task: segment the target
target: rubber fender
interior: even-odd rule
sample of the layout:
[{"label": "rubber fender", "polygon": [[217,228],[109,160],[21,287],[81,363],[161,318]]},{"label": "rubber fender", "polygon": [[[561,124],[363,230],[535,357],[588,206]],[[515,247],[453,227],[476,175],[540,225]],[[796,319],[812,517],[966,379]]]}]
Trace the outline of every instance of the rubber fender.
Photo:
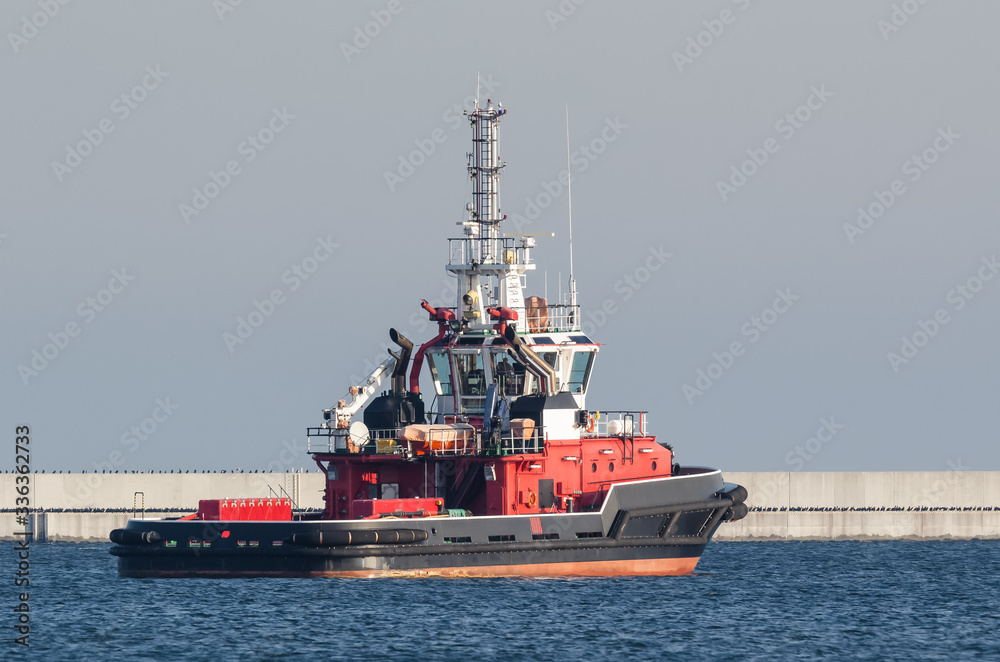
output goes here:
[{"label": "rubber fender", "polygon": [[737,503],[728,509],[724,517],[724,521],[733,522],[742,519],[748,514],[748,508],[745,503]]},{"label": "rubber fender", "polygon": [[340,531],[310,531],[312,532],[294,533],[288,541],[292,544],[314,547],[318,547],[343,546],[349,544],[351,537],[350,532]]},{"label": "rubber fender", "polygon": [[295,533],[288,540],[290,544],[314,547],[326,547],[371,544],[392,544],[421,542],[428,539],[428,532],[418,529],[366,529],[353,531],[318,531]]},{"label": "rubber fender", "polygon": [[748,496],[748,491],[743,485],[738,485],[730,491],[722,494],[730,498],[731,498],[734,504],[739,504],[745,502]]},{"label": "rubber fender", "polygon": [[397,530],[399,537],[398,543],[406,543],[421,542],[428,539],[428,534],[425,530],[409,529],[405,529],[401,530]]},{"label": "rubber fender", "polygon": [[155,544],[161,540],[160,534],[156,531],[140,531],[125,529],[114,529],[110,535],[110,539],[113,543],[121,545],[138,545]]}]

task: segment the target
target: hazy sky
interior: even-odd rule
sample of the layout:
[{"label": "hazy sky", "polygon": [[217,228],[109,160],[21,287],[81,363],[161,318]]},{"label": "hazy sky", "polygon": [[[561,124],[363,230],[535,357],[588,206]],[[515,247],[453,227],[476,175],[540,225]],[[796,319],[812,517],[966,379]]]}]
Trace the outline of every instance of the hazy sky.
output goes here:
[{"label": "hazy sky", "polygon": [[[557,181],[565,166],[565,105],[571,115],[575,269],[589,330],[603,344],[588,397],[591,409],[648,409],[655,432],[674,445],[680,462],[741,470],[999,469],[997,409],[1000,351],[997,79],[1000,62],[998,3],[836,2],[404,2],[78,2],[16,0],[3,3],[0,251],[2,289],[0,431],[31,425],[34,469],[83,470],[110,460],[124,469],[265,467],[296,446],[366,365],[383,357],[391,325],[421,343],[434,334],[417,309],[420,298],[438,299],[446,286],[447,237],[456,236],[470,192],[465,167],[470,131],[459,113],[482,78],[481,95],[504,102],[502,212],[527,219],[525,231],[557,233],[534,251],[553,299],[568,270],[566,196]],[[252,333],[237,344],[240,321],[259,309]],[[529,281],[531,295],[544,289],[541,271]]]}]

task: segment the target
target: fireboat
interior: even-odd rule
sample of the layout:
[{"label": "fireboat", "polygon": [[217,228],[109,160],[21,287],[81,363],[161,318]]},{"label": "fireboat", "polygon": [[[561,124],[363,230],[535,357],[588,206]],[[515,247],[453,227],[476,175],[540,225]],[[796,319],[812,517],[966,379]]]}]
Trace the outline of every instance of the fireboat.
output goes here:
[{"label": "fireboat", "polygon": [[[467,167],[473,190],[460,238],[450,238],[447,272],[458,280],[454,306],[420,304],[437,333],[418,346],[392,328],[387,358],[323,414],[323,423],[307,429],[309,454],[327,478],[322,513],[295,513],[289,498],[201,500],[197,512],[180,518],[134,519],[110,534],[121,577],[175,577],[596,576],[679,575],[691,573],[718,526],[745,517],[747,489],[725,481],[718,469],[678,465],[671,445],[656,440],[645,411],[595,409],[586,401],[600,344],[583,331],[573,275],[568,303],[525,294],[538,234],[503,234],[499,197],[499,125],[507,110],[490,102],[466,112],[474,137]],[[433,391],[429,406],[419,385],[425,365]]]}]

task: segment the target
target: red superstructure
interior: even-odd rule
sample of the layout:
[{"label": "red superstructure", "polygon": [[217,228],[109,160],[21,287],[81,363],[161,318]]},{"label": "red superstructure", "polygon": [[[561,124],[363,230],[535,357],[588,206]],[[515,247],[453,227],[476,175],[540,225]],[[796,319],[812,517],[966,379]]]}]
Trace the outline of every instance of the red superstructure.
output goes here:
[{"label": "red superstructure", "polygon": [[[672,451],[644,434],[644,413],[588,412],[587,421],[594,417],[594,432],[573,440],[507,439],[506,454],[489,454],[476,439],[458,448],[416,454],[409,445],[383,443],[381,448],[391,452],[349,455],[326,452],[314,453],[314,458],[328,474],[325,517],[329,519],[354,519],[371,515],[371,504],[381,499],[392,504],[391,508],[409,513],[422,510],[428,514],[438,514],[427,509],[424,502],[438,500],[450,492],[449,509],[461,508],[477,515],[506,515],[586,511],[599,508],[609,487],[615,483],[671,476]],[[611,421],[634,420],[636,434],[626,437],[608,435],[598,416],[616,416]]]}]

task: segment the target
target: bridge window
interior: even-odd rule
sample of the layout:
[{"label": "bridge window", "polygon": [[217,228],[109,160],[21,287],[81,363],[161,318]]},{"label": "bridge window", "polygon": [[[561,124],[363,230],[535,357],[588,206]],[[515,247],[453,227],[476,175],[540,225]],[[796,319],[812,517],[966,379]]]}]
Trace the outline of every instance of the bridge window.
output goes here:
[{"label": "bridge window", "polygon": [[486,387],[482,353],[455,353],[456,369],[462,396],[485,396]]},{"label": "bridge window", "polygon": [[584,393],[587,387],[589,380],[594,357],[594,352],[576,352],[573,356],[568,382],[568,388],[571,393]]},{"label": "bridge window", "polygon": [[[559,363],[559,351],[539,351],[538,354],[553,370],[556,376],[556,383],[553,385],[555,390],[559,390],[561,383],[561,374],[558,367]],[[540,383],[539,385],[535,379],[534,391],[538,392],[540,388]]]},{"label": "bridge window", "polygon": [[505,395],[512,396],[521,395],[524,391],[526,379],[526,369],[516,358],[511,357],[509,353],[490,353],[492,373],[498,384],[500,391]]},{"label": "bridge window", "polygon": [[445,353],[428,353],[430,369],[436,392],[439,395],[452,395],[451,370],[449,356]]},{"label": "bridge window", "polygon": [[485,395],[487,386],[482,353],[478,352],[472,353],[461,353],[455,352],[454,357],[456,374],[460,391],[462,413],[471,414],[482,414],[485,404]]}]

